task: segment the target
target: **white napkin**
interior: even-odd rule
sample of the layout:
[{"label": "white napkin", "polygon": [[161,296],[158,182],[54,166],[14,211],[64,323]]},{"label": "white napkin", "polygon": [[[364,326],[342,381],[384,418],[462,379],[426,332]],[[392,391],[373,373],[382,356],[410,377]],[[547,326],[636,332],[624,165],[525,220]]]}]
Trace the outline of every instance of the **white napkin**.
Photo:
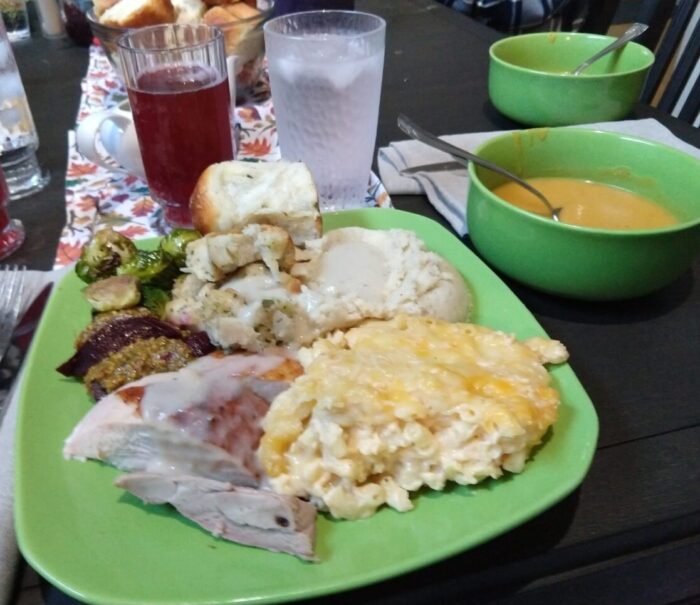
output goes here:
[{"label": "white napkin", "polygon": [[[14,487],[14,439],[17,411],[17,403],[23,371],[22,369],[8,395],[9,402],[4,417],[0,418],[0,603],[8,603],[13,587],[18,558],[18,554],[13,515]],[[60,279],[70,267],[50,272],[28,271],[24,294],[23,312],[28,306],[47,283]]]},{"label": "white napkin", "polygon": [[[452,157],[417,141],[407,141],[393,142],[387,147],[380,148],[378,152],[378,166],[381,179],[390,195],[399,194],[425,194],[433,205],[445,218],[461,237],[468,232],[466,222],[466,207],[469,182],[467,173],[463,170],[458,171],[424,172],[409,176],[402,176],[399,171],[415,166],[452,161]],[[650,119],[609,122],[581,125],[581,127],[622,133],[663,143],[700,159],[700,150],[682,141],[656,120]],[[506,131],[460,134],[440,137],[448,142],[472,152],[489,139]]]}]

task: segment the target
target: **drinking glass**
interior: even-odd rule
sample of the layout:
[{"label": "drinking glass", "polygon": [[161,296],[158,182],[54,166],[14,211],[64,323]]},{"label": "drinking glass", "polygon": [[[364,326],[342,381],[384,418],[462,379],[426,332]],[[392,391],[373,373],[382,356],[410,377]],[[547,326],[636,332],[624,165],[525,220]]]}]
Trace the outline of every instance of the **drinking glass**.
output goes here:
[{"label": "drinking glass", "polygon": [[4,22],[8,37],[11,42],[27,39],[31,36],[26,0],[0,0],[0,11],[2,18],[0,21]]},{"label": "drinking glass", "polygon": [[9,190],[2,170],[0,167],[0,260],[9,255],[21,246],[25,237],[25,231],[21,222],[16,219],[10,219],[8,214],[7,207],[10,197]]},{"label": "drinking glass", "polygon": [[337,210],[361,206],[366,192],[375,145],[384,57],[385,22],[380,17],[366,13],[346,11],[311,11],[290,14],[272,19],[264,25],[265,40],[280,149],[283,159],[305,162],[313,175],[319,194],[322,210]]},{"label": "drinking glass", "polygon": [[16,199],[33,193],[43,188],[49,181],[48,175],[43,173],[35,156],[39,141],[24,89],[5,28],[0,19],[0,164],[4,171],[11,198]]},{"label": "drinking glass", "polygon": [[118,49],[149,189],[153,199],[163,206],[166,221],[173,227],[191,227],[189,200],[197,180],[205,168],[214,163],[233,159],[232,114],[223,38],[221,30],[205,25],[186,25],[172,24],[143,28],[129,32],[118,39]]}]

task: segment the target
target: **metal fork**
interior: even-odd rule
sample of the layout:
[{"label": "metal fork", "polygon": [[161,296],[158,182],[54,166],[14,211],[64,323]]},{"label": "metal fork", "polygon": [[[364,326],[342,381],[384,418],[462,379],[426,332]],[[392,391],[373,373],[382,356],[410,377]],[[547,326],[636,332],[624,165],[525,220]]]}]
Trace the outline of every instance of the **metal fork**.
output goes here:
[{"label": "metal fork", "polygon": [[17,322],[22,304],[22,297],[24,289],[25,279],[25,269],[23,266],[11,265],[12,266],[0,267],[0,361],[2,360],[10,341],[12,333]]}]

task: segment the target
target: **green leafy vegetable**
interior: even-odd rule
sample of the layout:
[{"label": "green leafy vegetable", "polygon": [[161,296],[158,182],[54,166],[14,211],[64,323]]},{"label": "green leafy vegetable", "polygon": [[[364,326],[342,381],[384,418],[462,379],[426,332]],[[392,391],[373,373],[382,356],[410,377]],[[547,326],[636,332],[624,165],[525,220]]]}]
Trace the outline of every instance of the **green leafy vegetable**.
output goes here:
[{"label": "green leafy vegetable", "polygon": [[162,318],[165,314],[165,308],[167,304],[171,299],[169,292],[161,288],[150,286],[142,286],[141,291],[141,305],[147,308],[152,312]]},{"label": "green leafy vegetable", "polygon": [[175,229],[162,239],[160,245],[160,249],[171,258],[177,267],[184,267],[186,259],[186,248],[189,243],[202,237],[199,231],[187,229]]},{"label": "green leafy vegetable", "polygon": [[151,285],[166,289],[171,289],[174,279],[179,275],[179,270],[174,264],[169,256],[165,254],[161,249],[151,251],[137,250],[135,255],[120,265],[117,269],[117,275],[131,275],[139,279],[142,285]]}]

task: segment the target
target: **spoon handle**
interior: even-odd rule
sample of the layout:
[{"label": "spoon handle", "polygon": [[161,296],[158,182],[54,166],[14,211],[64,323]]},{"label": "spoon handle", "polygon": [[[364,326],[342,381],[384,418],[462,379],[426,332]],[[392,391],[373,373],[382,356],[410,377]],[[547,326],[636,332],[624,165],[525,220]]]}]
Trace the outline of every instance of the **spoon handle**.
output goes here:
[{"label": "spoon handle", "polygon": [[649,26],[641,23],[634,23],[618,38],[610,44],[581,64],[576,69],[572,71],[572,75],[579,75],[593,63],[605,55],[621,47],[631,40],[637,37],[646,31]]},{"label": "spoon handle", "polygon": [[538,197],[546,206],[554,218],[558,215],[554,208],[543,194],[520,177],[500,166],[445,141],[420,127],[404,114],[399,114],[397,121],[399,128],[410,137],[442,151],[460,160],[466,165],[470,161],[516,182]]}]

